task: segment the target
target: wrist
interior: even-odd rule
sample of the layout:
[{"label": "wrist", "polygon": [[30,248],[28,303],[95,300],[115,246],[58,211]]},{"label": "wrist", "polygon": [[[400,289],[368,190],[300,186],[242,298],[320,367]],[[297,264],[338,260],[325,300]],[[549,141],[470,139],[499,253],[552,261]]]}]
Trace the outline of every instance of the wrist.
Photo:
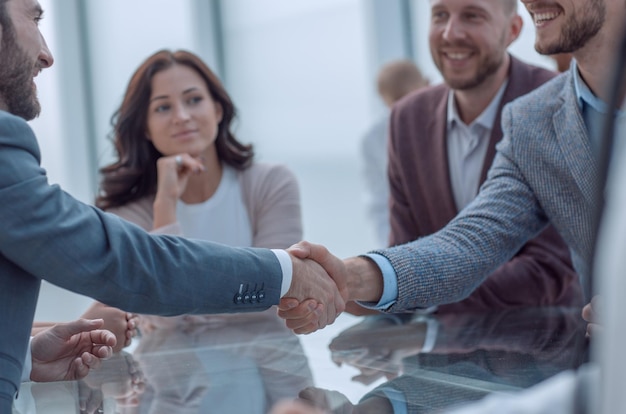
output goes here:
[{"label": "wrist", "polygon": [[383,288],[383,278],[382,273],[378,266],[373,261],[366,257],[359,256],[346,259],[345,263],[348,270],[348,278],[347,283],[349,300],[368,302],[378,302],[382,296]]},{"label": "wrist", "polygon": [[173,199],[169,197],[164,198],[157,196],[153,203],[153,228],[158,228],[176,222],[176,215],[177,199]]}]

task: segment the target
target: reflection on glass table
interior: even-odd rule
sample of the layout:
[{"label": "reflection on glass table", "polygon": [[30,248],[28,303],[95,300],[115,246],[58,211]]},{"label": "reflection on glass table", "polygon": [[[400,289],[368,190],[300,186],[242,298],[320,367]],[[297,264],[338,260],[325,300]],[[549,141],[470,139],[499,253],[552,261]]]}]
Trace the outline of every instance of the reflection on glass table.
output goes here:
[{"label": "reflection on glass table", "polygon": [[[290,332],[272,310],[257,314],[208,316],[165,329],[157,329],[142,336],[132,353],[121,352],[82,381],[45,384],[24,384],[15,408],[16,413],[192,413],[267,413],[279,400],[300,398],[333,413],[425,413],[478,399],[492,392],[508,392],[527,388],[561,371],[577,367],[587,360],[587,340],[579,309],[544,308],[477,314],[420,316],[412,315],[377,315],[357,318],[342,315],[335,325],[348,327],[342,330],[325,329],[306,336],[296,336]],[[364,389],[355,399],[352,391],[357,383]]]},{"label": "reflection on glass table", "polygon": [[[588,361],[588,344],[585,334],[586,325],[581,318],[579,309],[542,308],[475,314],[449,314],[430,317],[407,315],[373,315],[338,335],[330,344],[333,359],[336,363],[353,365],[361,372],[352,379],[362,382],[371,382],[382,377],[389,380],[367,394],[356,403],[349,402],[338,390],[310,388],[300,393],[301,399],[327,411],[337,413],[431,413],[479,399],[493,392],[513,392],[528,388],[567,369],[574,369]],[[426,353],[424,347],[426,342],[431,342]]]}]

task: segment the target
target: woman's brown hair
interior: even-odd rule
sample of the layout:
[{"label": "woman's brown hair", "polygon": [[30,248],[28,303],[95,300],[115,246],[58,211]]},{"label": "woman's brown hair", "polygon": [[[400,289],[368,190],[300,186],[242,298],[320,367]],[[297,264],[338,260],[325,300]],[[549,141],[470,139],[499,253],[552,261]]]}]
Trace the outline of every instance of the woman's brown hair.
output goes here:
[{"label": "woman's brown hair", "polygon": [[200,58],[191,52],[183,50],[174,51],[160,50],[146,59],[133,74],[128,85],[121,105],[111,118],[113,141],[118,160],[100,169],[102,178],[98,195],[96,199],[96,206],[103,209],[121,206],[146,196],[156,194],[157,178],[156,162],[162,155],[146,137],[149,101],[152,91],[152,79],[158,73],[175,65],[183,65],[193,69],[205,80],[210,96],[222,107],[223,115],[218,127],[217,137],[215,142],[218,156],[221,161],[242,171],[251,164],[254,153],[251,145],[245,145],[237,141],[230,129],[232,121],[236,114],[232,101],[218,78]]}]

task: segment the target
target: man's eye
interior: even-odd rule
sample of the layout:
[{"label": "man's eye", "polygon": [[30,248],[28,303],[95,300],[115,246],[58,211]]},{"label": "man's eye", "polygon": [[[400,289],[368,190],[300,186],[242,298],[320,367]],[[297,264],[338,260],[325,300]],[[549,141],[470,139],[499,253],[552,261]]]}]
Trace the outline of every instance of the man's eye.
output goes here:
[{"label": "man's eye", "polygon": [[435,12],[437,13],[433,13],[431,18],[432,18],[433,21],[438,22],[444,21],[447,17],[447,13],[443,12]]}]

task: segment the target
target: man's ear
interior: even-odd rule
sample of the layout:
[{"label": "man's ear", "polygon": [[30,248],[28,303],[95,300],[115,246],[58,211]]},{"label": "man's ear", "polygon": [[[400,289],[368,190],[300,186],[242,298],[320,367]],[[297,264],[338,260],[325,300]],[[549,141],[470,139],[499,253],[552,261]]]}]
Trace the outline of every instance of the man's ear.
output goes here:
[{"label": "man's ear", "polygon": [[518,14],[514,14],[516,15],[511,18],[509,33],[509,37],[507,46],[508,46],[519,37],[520,34],[523,27],[523,21],[522,17]]}]

